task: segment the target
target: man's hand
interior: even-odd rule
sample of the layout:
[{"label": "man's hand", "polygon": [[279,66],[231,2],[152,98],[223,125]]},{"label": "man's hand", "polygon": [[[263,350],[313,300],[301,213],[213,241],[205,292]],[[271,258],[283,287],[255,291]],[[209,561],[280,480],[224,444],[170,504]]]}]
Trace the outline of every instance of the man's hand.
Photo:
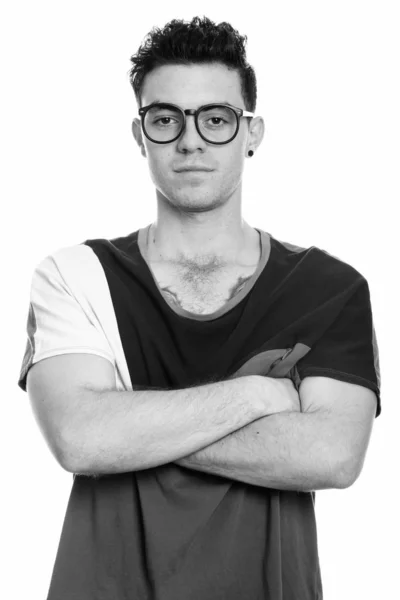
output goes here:
[{"label": "man's hand", "polygon": [[261,399],[265,399],[266,411],[266,416],[269,415],[284,412],[302,412],[301,409],[300,397],[294,385],[293,381],[289,378],[274,378],[261,376],[257,376],[260,382],[261,388],[260,395]]}]

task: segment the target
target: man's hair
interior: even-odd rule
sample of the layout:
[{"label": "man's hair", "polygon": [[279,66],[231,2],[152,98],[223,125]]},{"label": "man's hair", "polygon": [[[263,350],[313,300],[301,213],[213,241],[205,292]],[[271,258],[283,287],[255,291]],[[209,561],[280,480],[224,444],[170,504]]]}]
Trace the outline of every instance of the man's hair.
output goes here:
[{"label": "man's hair", "polygon": [[129,77],[138,105],[141,106],[141,94],[145,76],[156,67],[173,64],[180,65],[215,63],[221,63],[230,69],[237,70],[239,74],[241,83],[241,90],[246,110],[254,112],[256,108],[257,92],[256,76],[253,67],[247,62],[245,46],[247,41],[247,36],[241,36],[227,21],[217,24],[205,17],[194,17],[191,22],[174,19],[165,25],[162,30],[154,26],[144,39],[136,54],[130,57],[133,66],[129,71]]}]

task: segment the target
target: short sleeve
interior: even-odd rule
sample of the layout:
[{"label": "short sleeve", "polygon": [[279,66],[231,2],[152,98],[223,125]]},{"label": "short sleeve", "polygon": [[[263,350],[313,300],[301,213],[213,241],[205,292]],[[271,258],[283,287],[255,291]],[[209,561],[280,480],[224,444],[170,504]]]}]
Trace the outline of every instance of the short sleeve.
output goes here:
[{"label": "short sleeve", "polygon": [[34,270],[31,282],[29,309],[26,328],[27,340],[18,381],[18,385],[22,390],[26,391],[27,374],[31,366],[42,359],[58,355],[70,353],[85,353],[94,354],[106,358],[114,365],[115,361],[110,345],[103,331],[92,322],[69,288],[52,258],[48,255]]},{"label": "short sleeve", "polygon": [[376,418],[381,412],[380,386],[381,384],[379,358],[379,354],[371,307],[369,287],[366,279],[362,278],[361,282],[357,287],[334,321],[320,338],[312,346],[311,350],[296,365],[297,373],[301,380],[308,376],[324,376],[368,387],[376,393],[377,399],[377,405]]}]

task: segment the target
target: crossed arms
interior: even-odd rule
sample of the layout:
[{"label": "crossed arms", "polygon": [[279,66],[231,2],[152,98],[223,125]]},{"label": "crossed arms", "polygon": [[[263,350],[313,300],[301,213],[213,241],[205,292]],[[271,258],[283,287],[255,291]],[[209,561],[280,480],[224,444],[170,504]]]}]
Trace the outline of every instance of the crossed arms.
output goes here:
[{"label": "crossed arms", "polygon": [[365,387],[325,377],[306,377],[299,387],[299,412],[279,412],[257,420],[203,449],[176,461],[178,465],[260,486],[286,490],[308,491],[321,489],[349,487],[356,480],[362,469],[376,411],[376,396],[373,391]]},{"label": "crossed arms", "polygon": [[33,365],[28,373],[27,386],[37,421],[48,444],[59,464],[69,472],[95,477],[103,475],[146,469],[174,462],[183,467],[270,488],[302,491],[347,487],[353,483],[362,469],[376,411],[376,395],[371,389],[325,377],[304,377],[298,392],[273,378],[257,376],[244,377],[188,389],[172,390],[116,391],[114,367],[108,360],[91,354],[65,354],[44,359]]}]

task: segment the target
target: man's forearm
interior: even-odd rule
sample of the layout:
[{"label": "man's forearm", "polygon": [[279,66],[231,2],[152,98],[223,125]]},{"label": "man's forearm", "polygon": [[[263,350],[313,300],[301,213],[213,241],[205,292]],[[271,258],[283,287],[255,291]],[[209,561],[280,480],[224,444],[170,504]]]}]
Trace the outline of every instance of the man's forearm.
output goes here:
[{"label": "man's forearm", "polygon": [[212,444],[175,462],[179,465],[255,485],[277,489],[303,491],[344,487],[338,474],[337,453],[332,452],[332,422],[328,414],[317,412],[308,413],[296,412],[282,412],[258,419]]},{"label": "man's forearm", "polygon": [[87,389],[78,394],[74,405],[70,402],[69,415],[65,419],[63,453],[63,465],[66,470],[79,474],[97,476],[151,468],[174,461],[209,445],[267,413],[267,404],[260,398],[261,390],[257,377],[247,376],[240,378],[176,390],[143,390],[123,391]]}]

